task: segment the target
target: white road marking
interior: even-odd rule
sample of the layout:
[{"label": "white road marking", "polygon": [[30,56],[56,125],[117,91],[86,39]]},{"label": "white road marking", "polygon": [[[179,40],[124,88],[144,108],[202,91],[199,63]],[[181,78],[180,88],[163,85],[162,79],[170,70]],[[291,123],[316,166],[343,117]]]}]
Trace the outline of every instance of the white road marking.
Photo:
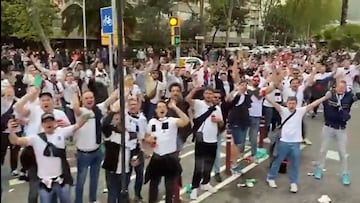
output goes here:
[{"label": "white road marking", "polygon": [[[248,150],[251,148],[247,146],[246,148],[245,146],[245,151],[248,151],[248,152],[243,155],[242,158],[238,159],[238,161],[244,160],[243,159],[243,157],[249,157],[251,154],[250,150],[249,152]],[[180,191],[180,196],[186,193],[186,189],[184,188],[183,187]],[[220,172],[220,173],[226,170],[224,169],[226,168],[224,164],[222,167],[221,165]],[[225,158],[226,154],[222,153],[220,154],[221,158],[223,155]],[[211,177],[215,176],[215,173],[213,172],[211,172]],[[157,203],[165,203],[165,200],[162,200]]]},{"label": "white road marking", "polygon": [[[9,186],[12,186],[22,184],[27,182],[25,181],[21,181],[16,178],[17,179],[10,179],[9,182]],[[192,150],[188,152],[180,155],[181,160],[182,159],[187,157],[193,154],[194,154],[194,150]],[[77,173],[77,167],[71,167],[70,169],[71,173]],[[191,143],[185,146],[186,147],[193,146],[194,144],[195,143]],[[131,180],[134,180],[136,177],[137,176],[133,175],[131,176]],[[222,158],[226,156],[225,154],[221,153],[221,158]],[[246,148],[245,148],[246,150],[248,149]]]},{"label": "white road marking", "polygon": [[[340,161],[340,157],[338,151],[328,150],[326,157],[327,159],[331,159],[336,161]],[[346,154],[346,157],[350,156],[348,155],[350,154]]]},{"label": "white road marking", "polygon": [[[216,185],[215,188],[219,189],[218,190],[222,188],[228,184],[234,181],[242,175],[233,175],[226,179],[222,182]],[[259,160],[259,164],[252,163],[247,166],[246,167],[242,169],[242,174],[244,174],[246,173],[255,167],[269,158],[269,156],[268,156],[264,158]],[[192,201],[189,203],[196,203],[200,202],[204,200],[213,194],[214,193],[206,192],[198,196],[197,200]],[[306,146],[307,145],[301,145],[300,149],[303,150]]]}]

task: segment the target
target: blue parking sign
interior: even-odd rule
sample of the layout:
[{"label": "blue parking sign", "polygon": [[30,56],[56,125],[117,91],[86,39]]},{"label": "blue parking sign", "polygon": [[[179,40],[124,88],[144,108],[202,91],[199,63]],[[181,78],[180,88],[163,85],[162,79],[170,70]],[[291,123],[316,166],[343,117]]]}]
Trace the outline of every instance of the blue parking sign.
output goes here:
[{"label": "blue parking sign", "polygon": [[112,7],[103,7],[105,8],[100,8],[101,23],[102,33],[107,34],[113,34],[113,20],[112,11]]}]

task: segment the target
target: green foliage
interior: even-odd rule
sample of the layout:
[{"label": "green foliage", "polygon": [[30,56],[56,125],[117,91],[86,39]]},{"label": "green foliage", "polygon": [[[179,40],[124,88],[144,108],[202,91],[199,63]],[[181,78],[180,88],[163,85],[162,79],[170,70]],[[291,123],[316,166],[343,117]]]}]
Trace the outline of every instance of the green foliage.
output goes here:
[{"label": "green foliage", "polygon": [[[289,26],[293,34],[298,37],[301,36],[308,36],[321,30],[326,25],[333,22],[338,19],[339,19],[341,11],[341,0],[287,0],[285,5],[279,5],[269,10],[269,11],[265,17],[265,22],[266,29],[271,29],[267,31],[269,31],[274,29],[278,31],[286,29],[284,25],[278,25],[284,23]],[[271,19],[275,17],[277,20]],[[282,27],[281,29],[278,27]]]},{"label": "green foliage", "polygon": [[342,26],[331,27],[320,32],[315,35],[317,40],[321,41],[325,40],[328,44],[328,48],[331,50],[335,50],[343,48],[351,48],[356,49],[359,47],[355,47],[360,43],[360,25],[350,24],[346,24]]},{"label": "green foliage", "polygon": [[145,44],[151,45],[155,47],[160,46],[164,47],[170,44],[170,31],[168,23],[166,17],[164,20],[164,17],[169,15],[171,11],[170,10],[173,5],[173,1],[163,0],[149,0],[138,4],[135,8],[135,12],[137,13],[137,18],[138,24],[136,28],[136,32],[140,40]]},{"label": "green foliage", "polygon": [[184,40],[190,40],[194,41],[196,35],[201,33],[201,26],[199,22],[199,21],[191,19],[190,19],[183,22],[182,21],[181,28],[181,39]]},{"label": "green foliage", "polygon": [[30,9],[36,9],[37,14],[39,15],[40,23],[47,37],[52,35],[52,22],[57,18],[56,14],[59,10],[49,1],[37,0],[1,0],[1,37],[15,37],[20,39],[29,40],[39,41],[39,32],[35,29],[31,18],[29,13]]},{"label": "green foliage", "polygon": [[292,33],[293,35],[294,28],[288,18],[286,18],[286,10],[287,8],[283,5],[278,5],[269,9],[267,16],[264,21],[264,29],[269,33],[268,36],[271,36],[272,39],[282,42],[286,40],[288,40],[292,38]]},{"label": "green foliage", "polygon": [[[86,16],[87,34],[91,36],[100,36],[101,30],[100,8],[105,7],[111,6],[111,0],[87,0],[85,4],[86,11]],[[64,10],[61,14],[63,23],[62,28],[66,35],[68,35],[75,30],[78,30],[79,34],[83,33],[82,9],[78,4],[73,4],[64,9]],[[124,26],[125,36],[131,35],[134,31],[136,24],[136,19],[134,9],[130,4],[126,4],[124,12]]]},{"label": "green foliage", "polygon": [[[227,27],[227,15],[229,8],[229,1],[227,0],[209,0],[210,6],[207,10],[208,16],[208,25],[211,27],[215,27],[216,30],[225,31],[226,31]],[[248,10],[242,7],[245,2],[246,1],[234,1],[234,6],[232,10],[231,22],[231,26],[234,27],[237,32],[240,33],[243,31],[246,17],[249,12]]]}]

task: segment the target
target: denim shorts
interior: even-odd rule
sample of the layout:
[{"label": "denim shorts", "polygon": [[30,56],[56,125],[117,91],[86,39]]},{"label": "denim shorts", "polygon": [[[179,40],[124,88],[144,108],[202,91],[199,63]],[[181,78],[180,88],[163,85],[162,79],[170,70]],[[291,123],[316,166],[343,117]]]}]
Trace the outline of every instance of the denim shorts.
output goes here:
[{"label": "denim shorts", "polygon": [[230,127],[233,140],[234,144],[237,145],[245,144],[246,137],[248,129],[248,127],[242,127],[235,125],[231,125]]}]

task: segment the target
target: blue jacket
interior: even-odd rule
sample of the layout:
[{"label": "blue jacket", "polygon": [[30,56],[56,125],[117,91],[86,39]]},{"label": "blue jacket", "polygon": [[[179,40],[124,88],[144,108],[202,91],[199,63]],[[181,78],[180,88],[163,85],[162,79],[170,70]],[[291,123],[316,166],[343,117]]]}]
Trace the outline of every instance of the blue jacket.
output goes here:
[{"label": "blue jacket", "polygon": [[325,124],[328,125],[332,125],[330,126],[345,128],[348,120],[350,120],[351,116],[350,115],[350,110],[352,105],[357,99],[355,95],[350,92],[346,92],[341,101],[341,105],[342,106],[338,105],[338,101],[335,93],[329,100],[323,102],[324,110],[324,114]]}]

